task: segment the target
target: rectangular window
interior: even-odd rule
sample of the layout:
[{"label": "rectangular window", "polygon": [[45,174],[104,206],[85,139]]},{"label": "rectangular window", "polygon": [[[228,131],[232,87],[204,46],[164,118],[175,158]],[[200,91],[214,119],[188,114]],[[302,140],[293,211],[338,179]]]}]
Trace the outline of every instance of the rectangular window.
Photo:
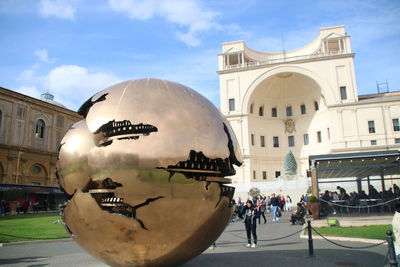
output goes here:
[{"label": "rectangular window", "polygon": [[317,142],[320,143],[322,142],[322,138],[321,131],[317,131]]},{"label": "rectangular window", "polygon": [[370,141],[371,145],[377,145],[377,140],[372,140]]},{"label": "rectangular window", "polygon": [[273,139],[273,147],[279,147],[279,137],[278,136],[274,136]]},{"label": "rectangular window", "polygon": [[288,117],[293,115],[292,112],[292,108],[293,107],[290,106],[286,107],[286,114]]},{"label": "rectangular window", "polygon": [[62,135],[60,130],[56,130],[56,149],[58,149],[58,148],[61,143],[62,139]]},{"label": "rectangular window", "polygon": [[253,114],[254,105],[253,102],[250,106],[250,113]]},{"label": "rectangular window", "polygon": [[264,116],[264,108],[265,107],[261,106],[259,108],[259,116]]},{"label": "rectangular window", "polygon": [[330,139],[330,128],[327,128],[327,135],[329,141]]},{"label": "rectangular window", "polygon": [[234,111],[235,109],[235,100],[236,99],[232,98],[230,99],[229,100],[229,111]]},{"label": "rectangular window", "polygon": [[262,172],[263,176],[263,180],[266,180],[267,178],[267,172],[265,171]]},{"label": "rectangular window", "polygon": [[314,101],[314,105],[315,111],[318,111],[319,109],[319,105],[317,101]]},{"label": "rectangular window", "polygon": [[373,120],[372,121],[368,121],[368,125],[369,133],[375,133],[375,124]]},{"label": "rectangular window", "polygon": [[64,117],[60,115],[58,117],[57,115],[57,120],[56,124],[57,128],[63,128],[64,122]]},{"label": "rectangular window", "polygon": [[288,136],[288,143],[289,147],[294,147],[295,145],[295,143],[294,136]]},{"label": "rectangular window", "polygon": [[307,105],[303,104],[301,106],[301,114],[306,114],[306,106]]},{"label": "rectangular window", "polygon": [[257,171],[253,170],[253,179],[256,179],[256,172]]},{"label": "rectangular window", "polygon": [[276,179],[280,177],[281,176],[281,172],[279,171],[275,171],[275,177]]},{"label": "rectangular window", "polygon": [[305,134],[303,135],[304,145],[308,145],[309,143],[309,135],[307,134]]},{"label": "rectangular window", "polygon": [[399,144],[400,142],[400,138],[395,138],[394,142],[396,143],[394,144]]},{"label": "rectangular window", "polygon": [[254,146],[254,134],[251,134],[251,145]]},{"label": "rectangular window", "polygon": [[399,120],[397,117],[396,119],[392,119],[393,125],[393,131],[400,131],[400,127]]},{"label": "rectangular window", "polygon": [[277,117],[277,108],[275,107],[271,109],[271,116],[273,117]]},{"label": "rectangular window", "polygon": [[26,106],[24,106],[20,104],[18,104],[17,109],[17,119],[24,119],[26,114],[26,110],[27,110]]},{"label": "rectangular window", "polygon": [[265,147],[265,137],[264,136],[260,136],[260,139],[261,147]]},{"label": "rectangular window", "polygon": [[340,88],[340,92],[341,100],[345,100],[347,99],[347,95],[346,86],[341,86]]}]

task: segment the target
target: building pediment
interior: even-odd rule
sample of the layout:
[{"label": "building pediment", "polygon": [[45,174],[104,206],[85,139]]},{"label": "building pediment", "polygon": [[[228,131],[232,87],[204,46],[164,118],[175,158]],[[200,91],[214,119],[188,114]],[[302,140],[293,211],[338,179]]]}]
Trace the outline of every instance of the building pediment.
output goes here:
[{"label": "building pediment", "polygon": [[235,47],[232,47],[227,50],[223,52],[223,54],[227,54],[240,52],[243,51]]},{"label": "building pediment", "polygon": [[325,40],[334,39],[346,37],[344,35],[336,33],[332,33],[328,35],[321,40]]}]

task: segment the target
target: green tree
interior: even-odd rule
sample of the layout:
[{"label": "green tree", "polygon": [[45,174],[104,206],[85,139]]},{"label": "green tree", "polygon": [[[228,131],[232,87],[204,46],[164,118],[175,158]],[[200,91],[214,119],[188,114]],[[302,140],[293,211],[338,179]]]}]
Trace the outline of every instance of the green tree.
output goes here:
[{"label": "green tree", "polygon": [[260,195],[261,193],[260,189],[259,189],[255,187],[254,187],[250,189],[248,193],[249,197],[250,195],[251,197]]},{"label": "green tree", "polygon": [[295,159],[291,150],[288,150],[287,154],[286,154],[284,162],[284,166],[285,174],[290,175],[295,175],[297,172],[297,164]]}]

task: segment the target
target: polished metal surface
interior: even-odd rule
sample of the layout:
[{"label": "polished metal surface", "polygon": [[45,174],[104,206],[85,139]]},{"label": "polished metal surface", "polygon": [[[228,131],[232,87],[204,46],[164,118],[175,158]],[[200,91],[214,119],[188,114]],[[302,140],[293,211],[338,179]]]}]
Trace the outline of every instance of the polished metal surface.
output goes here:
[{"label": "polished metal surface", "polygon": [[57,166],[57,174],[61,186],[71,197],[63,211],[63,220],[76,241],[95,257],[113,266],[173,266],[191,259],[209,247],[220,235],[229,221],[234,208],[231,203],[235,188],[227,186],[231,181],[227,176],[235,175],[234,165],[240,166],[242,161],[237,141],[228,123],[212,103],[188,87],[165,80],[153,79],[139,79],[119,83],[100,92],[84,103],[78,112],[85,118],[70,129],[62,141]]}]

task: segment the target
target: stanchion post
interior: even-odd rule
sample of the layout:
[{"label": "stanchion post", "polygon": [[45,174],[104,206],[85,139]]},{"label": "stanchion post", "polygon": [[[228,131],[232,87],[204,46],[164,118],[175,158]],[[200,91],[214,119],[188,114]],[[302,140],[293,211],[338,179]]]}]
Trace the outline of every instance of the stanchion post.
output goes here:
[{"label": "stanchion post", "polygon": [[313,257],[315,256],[314,253],[313,245],[312,232],[311,221],[309,220],[307,221],[308,225],[307,227],[308,229],[308,237],[309,253],[309,257]]},{"label": "stanchion post", "polygon": [[397,267],[398,265],[398,264],[395,251],[393,240],[393,233],[391,230],[387,230],[386,232],[387,236],[388,250],[389,259],[389,263],[390,267]]}]

